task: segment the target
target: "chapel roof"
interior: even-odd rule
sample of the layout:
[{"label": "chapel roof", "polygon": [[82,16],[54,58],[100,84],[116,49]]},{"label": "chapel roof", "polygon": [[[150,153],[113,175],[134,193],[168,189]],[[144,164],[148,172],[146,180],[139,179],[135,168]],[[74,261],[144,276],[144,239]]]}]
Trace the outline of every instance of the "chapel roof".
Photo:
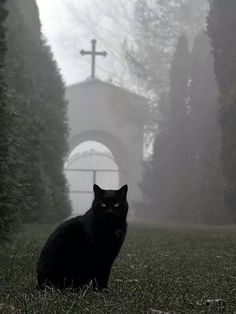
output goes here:
[{"label": "chapel roof", "polygon": [[67,90],[81,88],[83,88],[83,86],[87,86],[91,85],[91,86],[95,85],[99,85],[103,87],[113,89],[119,92],[119,91],[122,93],[126,93],[128,97],[129,96],[136,97],[145,102],[149,101],[148,100],[147,98],[134,92],[127,89],[123,87],[116,85],[112,83],[101,80],[97,78],[91,79],[92,78],[88,78],[88,79],[71,85],[67,86]]}]

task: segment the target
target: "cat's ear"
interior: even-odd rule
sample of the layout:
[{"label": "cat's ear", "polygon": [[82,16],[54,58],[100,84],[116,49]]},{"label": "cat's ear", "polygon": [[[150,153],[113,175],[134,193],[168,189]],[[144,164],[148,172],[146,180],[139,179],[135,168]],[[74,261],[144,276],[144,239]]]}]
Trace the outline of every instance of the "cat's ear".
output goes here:
[{"label": "cat's ear", "polygon": [[121,193],[124,198],[126,198],[128,190],[128,185],[127,184],[125,185],[124,186],[120,188],[119,192]]},{"label": "cat's ear", "polygon": [[93,188],[95,196],[98,196],[102,194],[103,190],[96,184],[94,184]]}]

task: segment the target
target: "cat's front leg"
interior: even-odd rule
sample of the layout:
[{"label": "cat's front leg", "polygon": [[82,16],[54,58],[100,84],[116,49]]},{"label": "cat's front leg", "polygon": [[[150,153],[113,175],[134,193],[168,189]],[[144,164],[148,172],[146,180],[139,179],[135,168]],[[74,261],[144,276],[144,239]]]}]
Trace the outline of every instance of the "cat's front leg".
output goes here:
[{"label": "cat's front leg", "polygon": [[102,269],[98,270],[95,278],[94,281],[93,286],[94,284],[94,290],[97,291],[101,291],[108,288],[108,284],[111,268],[112,267],[103,267]]}]

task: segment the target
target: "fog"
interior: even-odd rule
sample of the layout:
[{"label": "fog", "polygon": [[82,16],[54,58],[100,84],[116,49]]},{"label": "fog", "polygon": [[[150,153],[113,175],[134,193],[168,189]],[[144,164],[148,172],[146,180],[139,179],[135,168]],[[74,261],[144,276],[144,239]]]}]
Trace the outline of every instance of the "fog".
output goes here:
[{"label": "fog", "polygon": [[[60,66],[64,79],[68,85],[81,81],[89,77],[90,67],[90,60],[81,56],[78,52],[82,49],[91,49],[90,41],[95,37],[98,41],[98,50],[107,50],[108,54],[107,58],[98,62],[96,70],[99,77],[105,80],[114,80],[120,83],[125,81],[128,85],[129,75],[124,56],[125,51],[122,46],[126,39],[132,40],[133,10],[133,0],[129,1],[89,1],[83,0],[79,2],[68,0],[53,1],[37,0],[42,24],[42,29],[52,48],[55,56]],[[55,12],[55,2],[57,6],[57,12]]]},{"label": "fog", "polygon": [[[55,125],[51,135],[45,133],[40,138],[38,146],[53,158],[60,151],[56,168],[66,179],[63,192],[71,201],[72,215],[83,213],[90,207],[93,196],[93,184],[97,183],[104,189],[118,189],[121,185],[128,184],[131,217],[135,220],[149,220],[214,224],[232,222],[234,218],[234,201],[230,173],[233,169],[233,161],[227,169],[228,154],[234,154],[228,147],[228,138],[232,136],[226,125],[223,109],[225,104],[223,98],[231,97],[232,89],[225,90],[220,73],[222,61],[217,53],[218,49],[223,49],[215,39],[218,35],[213,23],[219,23],[214,5],[206,0],[166,0],[108,0],[104,1],[90,0],[39,0],[35,1],[21,0],[17,4],[25,29],[35,32],[25,45],[30,50],[31,44],[38,35],[53,65],[44,65],[49,70],[35,75],[35,87],[39,92],[40,101],[47,98],[48,106],[32,106],[32,111],[40,121],[38,130],[46,130],[49,125]],[[8,80],[16,94],[30,94],[33,88],[23,92],[16,80],[16,74],[10,64],[15,57],[11,43],[13,39],[14,11],[9,3],[8,32],[7,39],[10,47],[6,55],[10,74]],[[51,168],[47,158],[41,162],[43,176],[47,176]],[[27,76],[33,63],[45,59],[42,55],[24,70]],[[26,53],[36,56],[39,45]],[[53,184],[48,178],[46,191],[53,190]],[[37,80],[42,80],[42,86],[36,87]],[[52,75],[52,69],[54,65],[57,74]],[[21,85],[24,91],[27,82]],[[29,101],[34,103],[33,94]],[[234,84],[229,79],[230,87]]]},{"label": "fog", "polygon": [[2,0],[0,6],[0,313],[157,313],[161,314],[188,313],[236,313],[236,228],[236,0]]}]

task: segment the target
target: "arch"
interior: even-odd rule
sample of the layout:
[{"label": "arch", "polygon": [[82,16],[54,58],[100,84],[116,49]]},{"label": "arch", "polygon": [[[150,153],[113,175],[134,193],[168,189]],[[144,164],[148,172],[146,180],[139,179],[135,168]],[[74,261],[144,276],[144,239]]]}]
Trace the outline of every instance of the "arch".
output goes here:
[{"label": "arch", "polygon": [[89,141],[94,141],[99,142],[107,147],[112,153],[114,157],[115,161],[118,166],[120,170],[120,183],[124,185],[129,174],[128,163],[128,157],[125,148],[119,139],[114,136],[113,135],[103,131],[95,130],[88,130],[90,131],[85,131],[77,134],[69,138],[69,154],[79,145],[84,142]]},{"label": "arch", "polygon": [[115,159],[111,153],[107,152],[97,152],[97,151],[93,149],[88,151],[78,153],[78,152],[73,155],[69,157],[67,165],[67,167],[70,167],[70,165],[82,158],[92,155],[91,154],[92,151],[93,155],[98,157],[99,156],[105,157],[109,159],[115,163],[118,168],[118,164],[117,166]]}]

